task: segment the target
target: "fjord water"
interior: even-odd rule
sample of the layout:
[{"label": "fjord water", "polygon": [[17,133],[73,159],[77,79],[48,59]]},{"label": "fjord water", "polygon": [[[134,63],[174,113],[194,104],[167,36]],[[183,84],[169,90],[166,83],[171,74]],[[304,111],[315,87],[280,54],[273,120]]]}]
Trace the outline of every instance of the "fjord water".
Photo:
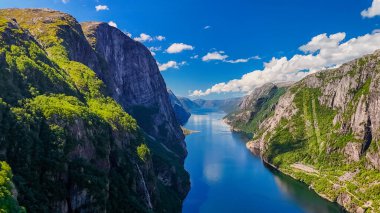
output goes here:
[{"label": "fjord water", "polygon": [[211,212],[231,212],[235,213],[246,212],[269,213],[283,212],[296,213],[301,212],[320,213],[341,212],[339,206],[323,199],[309,189],[306,185],[265,166],[260,159],[249,152],[245,147],[245,140],[238,134],[231,132],[229,128],[222,120],[224,114],[219,112],[209,112],[207,113],[200,113],[192,115],[185,127],[192,130],[197,130],[201,132],[189,135],[186,139],[189,154],[185,162],[185,168],[190,173],[191,181],[191,189],[184,203],[183,210],[184,213]]}]

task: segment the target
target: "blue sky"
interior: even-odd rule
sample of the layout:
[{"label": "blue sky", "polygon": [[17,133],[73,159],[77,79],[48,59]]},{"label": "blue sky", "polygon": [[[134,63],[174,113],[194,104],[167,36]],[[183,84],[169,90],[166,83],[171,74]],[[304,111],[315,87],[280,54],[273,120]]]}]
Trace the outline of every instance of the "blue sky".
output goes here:
[{"label": "blue sky", "polygon": [[[131,33],[134,38],[143,33],[152,37],[143,42],[147,47],[153,47],[160,50],[154,51],[157,60],[161,65],[166,64],[167,69],[162,72],[168,86],[179,96],[200,95],[204,98],[211,99],[230,97],[244,94],[260,84],[270,81],[297,80],[303,77],[305,72],[297,73],[300,69],[312,72],[316,69],[333,66],[380,48],[380,38],[374,30],[380,28],[379,24],[380,4],[375,5],[378,0],[328,0],[309,1],[301,0],[220,0],[216,1],[206,0],[132,0],[115,1],[103,0],[51,0],[0,0],[0,8],[19,7],[50,8],[60,10],[71,14],[80,21],[94,21],[115,22],[120,30]],[[289,60],[296,54],[303,56],[312,55],[323,62],[315,65],[302,64],[301,60]],[[175,43],[180,44],[188,49],[177,53],[169,53],[181,50],[181,45],[176,45],[167,52],[167,48]],[[356,42],[352,41],[345,45],[339,46],[351,39],[360,37],[366,34],[369,35]],[[308,44],[314,36],[325,34],[303,48],[299,49],[302,45]],[[263,72],[259,75],[241,76],[252,71]],[[107,6],[108,10],[95,11],[97,5]],[[371,7],[373,2],[375,6],[366,13],[361,12]],[[156,39],[162,35],[165,39]],[[238,80],[230,82],[233,78]],[[203,58],[209,53],[209,57]],[[263,65],[271,61],[269,65]],[[196,59],[192,58],[197,55]]]}]

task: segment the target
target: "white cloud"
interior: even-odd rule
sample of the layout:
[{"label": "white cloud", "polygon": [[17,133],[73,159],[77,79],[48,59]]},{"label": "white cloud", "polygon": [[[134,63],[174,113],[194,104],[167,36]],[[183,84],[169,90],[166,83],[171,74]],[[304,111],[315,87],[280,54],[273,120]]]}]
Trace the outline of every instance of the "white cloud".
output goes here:
[{"label": "white cloud", "polygon": [[203,28],[206,30],[211,28],[212,27],[208,25]]},{"label": "white cloud", "polygon": [[148,48],[153,56],[157,55],[156,54],[155,52],[157,51],[161,51],[162,49],[162,47],[150,47]]},{"label": "white cloud", "polygon": [[195,55],[190,57],[192,59],[198,59],[199,57],[199,55]]},{"label": "white cloud", "polygon": [[139,37],[135,37],[134,40],[141,42],[147,42],[158,41],[162,41],[166,39],[167,38],[161,35],[156,36],[152,36],[148,34],[144,33],[141,33]]},{"label": "white cloud", "polygon": [[179,69],[179,67],[185,65],[186,63],[185,61],[179,62],[179,63],[175,61],[168,61],[167,63],[161,64],[158,63],[159,69],[160,71],[164,71],[170,68],[177,69]]},{"label": "white cloud", "polygon": [[195,48],[192,46],[187,44],[181,43],[173,43],[172,45],[167,48],[166,52],[171,54],[178,53],[179,53],[185,50],[192,50]]},{"label": "white cloud", "polygon": [[167,38],[161,35],[160,35],[155,37],[157,39],[155,40],[162,41],[166,39]]},{"label": "white cloud", "polygon": [[67,3],[71,0],[62,0],[62,3],[66,4]]},{"label": "white cloud", "polygon": [[108,24],[113,27],[117,28],[117,24],[113,21],[109,21]]},{"label": "white cloud", "polygon": [[139,37],[135,37],[134,40],[141,42],[145,42],[149,41],[148,42],[153,40],[153,39],[150,35],[143,33],[141,33]]},{"label": "white cloud", "polygon": [[206,55],[202,57],[202,61],[213,61],[211,60],[222,61],[228,63],[245,63],[251,60],[256,59],[256,60],[261,58],[259,56],[255,56],[247,58],[238,59],[232,60],[227,60],[227,59],[229,56],[224,53],[226,52],[222,51],[213,51],[215,52],[210,52],[206,54]]},{"label": "white cloud", "polygon": [[316,36],[309,42],[299,48],[305,54],[297,54],[289,59],[285,57],[279,58],[273,58],[268,63],[264,63],[264,69],[260,70],[255,70],[242,76],[240,79],[236,79],[216,84],[210,88],[204,91],[200,90],[196,90],[192,92],[191,96],[199,96],[208,95],[213,93],[236,92],[240,92],[247,93],[251,91],[255,88],[269,82],[273,82],[296,81],[301,79],[307,75],[315,72],[319,70],[338,66],[344,63],[367,54],[373,53],[375,50],[380,49],[380,33],[372,33],[357,37],[344,42],[343,41],[346,35],[345,33],[338,33],[328,36],[327,34],[323,34]]},{"label": "white cloud", "polygon": [[373,0],[371,7],[367,9],[362,11],[361,13],[362,17],[368,18],[372,18],[372,17],[380,15],[380,0]]},{"label": "white cloud", "polygon": [[216,52],[211,52],[206,54],[206,55],[202,57],[202,61],[205,61],[218,60],[222,61],[229,57],[229,56],[224,54],[224,51],[214,51]]},{"label": "white cloud", "polygon": [[236,64],[234,63],[245,63],[251,60],[258,60],[262,59],[258,56],[254,56],[252,57],[239,59],[231,60],[224,60],[224,62]]},{"label": "white cloud", "polygon": [[110,8],[106,5],[98,5],[96,6],[95,7],[96,11],[110,10],[108,9]]}]

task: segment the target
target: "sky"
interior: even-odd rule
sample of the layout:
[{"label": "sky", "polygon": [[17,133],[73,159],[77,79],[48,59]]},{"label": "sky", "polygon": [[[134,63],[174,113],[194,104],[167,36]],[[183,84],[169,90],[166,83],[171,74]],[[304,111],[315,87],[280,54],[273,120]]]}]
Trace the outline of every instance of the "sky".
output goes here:
[{"label": "sky", "polygon": [[72,14],[79,22],[88,21],[102,21],[116,27],[149,48],[156,59],[167,85],[178,96],[184,96],[192,98],[219,99],[244,95],[261,85],[270,82],[296,81],[315,71],[338,66],[351,60],[380,49],[380,0],[319,0],[315,1],[293,0],[144,0],[0,0],[0,8],[18,7],[23,8],[51,8]]}]

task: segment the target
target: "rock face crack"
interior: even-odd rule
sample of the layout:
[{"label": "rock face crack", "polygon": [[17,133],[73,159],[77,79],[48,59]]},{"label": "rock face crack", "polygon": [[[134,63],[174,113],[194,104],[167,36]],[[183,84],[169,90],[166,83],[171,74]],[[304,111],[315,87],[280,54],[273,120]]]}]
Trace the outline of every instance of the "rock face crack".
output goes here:
[{"label": "rock face crack", "polygon": [[365,125],[364,141],[362,145],[361,154],[362,155],[367,151],[372,141],[372,139],[373,135],[372,137],[371,120],[369,116],[367,122]]}]

